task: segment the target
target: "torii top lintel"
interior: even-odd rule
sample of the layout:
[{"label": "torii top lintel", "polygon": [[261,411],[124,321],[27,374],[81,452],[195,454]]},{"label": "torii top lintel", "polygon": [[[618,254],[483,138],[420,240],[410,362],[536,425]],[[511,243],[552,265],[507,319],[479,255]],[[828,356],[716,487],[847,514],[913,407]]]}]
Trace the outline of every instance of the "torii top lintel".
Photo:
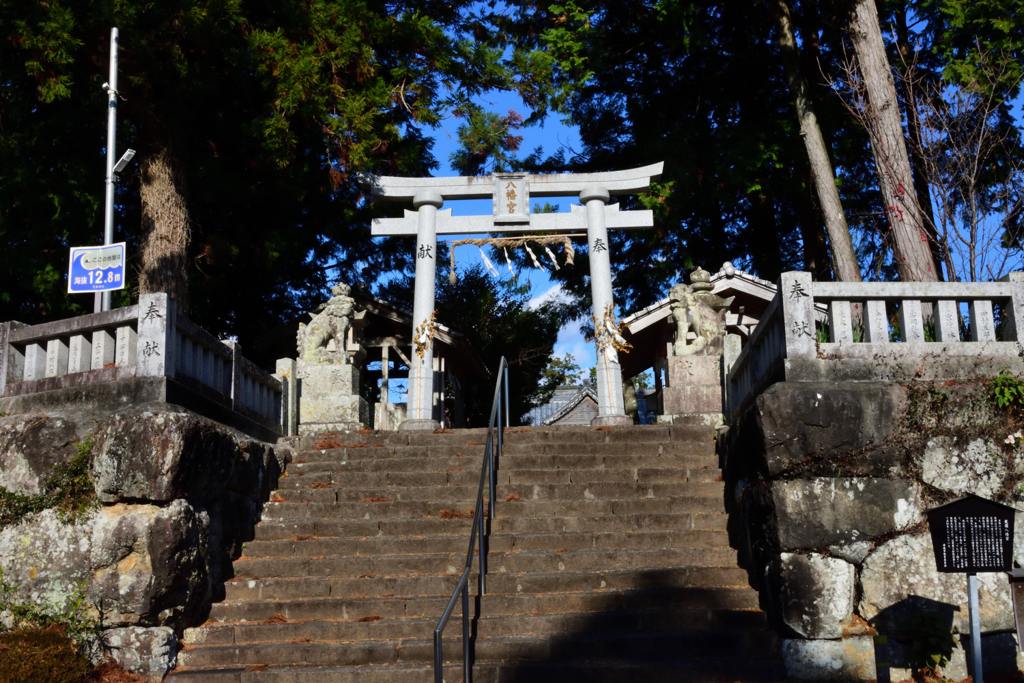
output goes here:
[{"label": "torii top lintel", "polygon": [[[663,162],[644,167],[621,171],[580,174],[552,174],[496,173],[489,176],[466,177],[418,178],[363,175],[359,181],[375,195],[387,200],[412,202],[416,205],[426,203],[439,207],[444,199],[493,199],[493,216],[453,216],[451,209],[437,212],[434,234],[486,234],[496,232],[573,232],[587,229],[586,209],[575,204],[569,213],[531,214],[530,197],[553,197],[596,192],[606,200],[611,196],[634,194],[644,191],[662,173]],[[618,204],[604,204],[604,224],[609,229],[627,229],[653,226],[653,213],[649,211],[619,211]],[[372,221],[371,234],[375,236],[415,235],[419,233],[417,213],[406,210],[402,218],[377,218]]]},{"label": "torii top lintel", "polygon": [[546,197],[571,196],[591,187],[601,187],[613,196],[635,194],[646,190],[652,181],[658,178],[663,171],[663,161],[640,168],[619,171],[577,174],[532,174],[512,173],[487,176],[425,178],[363,175],[361,181],[370,188],[373,195],[396,201],[412,201],[419,192],[433,192],[445,199],[484,199],[493,196],[495,177],[516,176],[525,177],[529,183],[531,196]]}]

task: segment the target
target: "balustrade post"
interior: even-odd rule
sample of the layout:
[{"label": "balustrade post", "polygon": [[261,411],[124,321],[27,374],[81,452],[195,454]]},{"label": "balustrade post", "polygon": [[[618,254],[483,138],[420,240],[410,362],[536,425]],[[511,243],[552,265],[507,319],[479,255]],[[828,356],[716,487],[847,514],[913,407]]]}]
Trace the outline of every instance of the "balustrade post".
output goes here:
[{"label": "balustrade post", "polygon": [[137,376],[157,376],[174,377],[177,346],[175,337],[177,325],[176,316],[176,301],[166,293],[141,294],[138,306],[137,371]]},{"label": "balustrade post", "polygon": [[63,376],[67,374],[68,366],[69,352],[68,345],[60,338],[47,340],[46,367],[45,375],[47,378]]},{"label": "balustrade post", "polygon": [[812,293],[812,282],[810,273],[802,272],[786,272],[779,277],[778,294],[780,299],[783,336],[785,347],[783,357],[787,359],[804,358],[816,358],[816,334],[814,304]]},{"label": "balustrade post", "polygon": [[25,350],[23,381],[30,381],[44,379],[46,368],[46,349],[41,343],[28,343]]},{"label": "balustrade post", "polygon": [[74,374],[91,370],[92,352],[92,346],[91,339],[83,334],[76,334],[71,337],[69,348],[69,355],[68,374]]},{"label": "balustrade post", "polygon": [[739,335],[733,334],[726,334],[724,341],[722,367],[723,407],[723,413],[728,417],[731,413],[734,407],[732,400],[733,390],[731,376],[731,369],[741,352],[741,339]]},{"label": "balustrade post", "polygon": [[22,381],[24,373],[24,354],[17,350],[9,341],[12,332],[26,325],[15,321],[0,323],[0,397],[4,394],[8,382],[14,383]]},{"label": "balustrade post", "polygon": [[1002,336],[1004,341],[1024,341],[1024,331],[1019,328],[1024,325],[1024,272],[1014,271],[1005,276],[1001,281],[1010,283],[1011,298],[1008,307],[1004,310],[1005,322]]},{"label": "balustrade post", "polygon": [[866,314],[864,322],[865,326],[865,341],[875,343],[884,343],[889,341],[889,336],[888,319],[884,300],[868,300],[866,304]]}]

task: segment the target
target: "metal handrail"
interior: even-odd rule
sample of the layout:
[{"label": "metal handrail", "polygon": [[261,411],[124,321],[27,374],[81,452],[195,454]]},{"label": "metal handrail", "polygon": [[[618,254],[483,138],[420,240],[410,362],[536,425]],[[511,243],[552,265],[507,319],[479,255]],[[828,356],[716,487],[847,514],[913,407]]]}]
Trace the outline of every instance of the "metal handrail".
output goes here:
[{"label": "metal handrail", "polygon": [[[443,631],[455,606],[458,596],[462,593],[462,608],[464,683],[472,683],[469,642],[469,600],[468,583],[476,541],[479,535],[479,595],[485,595],[485,577],[487,569],[486,550],[484,544],[484,485],[488,483],[489,519],[494,519],[495,484],[494,470],[495,452],[495,439],[497,443],[497,457],[501,457],[503,440],[502,407],[508,415],[508,395],[507,360],[502,356],[499,366],[490,416],[473,521],[464,571],[434,632],[434,661],[435,683],[443,683],[442,643]],[[505,390],[503,402],[502,387],[503,383]]]}]

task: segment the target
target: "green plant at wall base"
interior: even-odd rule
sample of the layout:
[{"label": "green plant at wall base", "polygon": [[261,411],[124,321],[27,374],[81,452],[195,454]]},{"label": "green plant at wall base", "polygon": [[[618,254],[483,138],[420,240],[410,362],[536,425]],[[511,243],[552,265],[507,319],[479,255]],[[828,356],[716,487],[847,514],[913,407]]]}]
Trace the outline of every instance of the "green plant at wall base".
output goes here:
[{"label": "green plant at wall base", "polygon": [[93,442],[91,436],[76,445],[76,453],[65,462],[56,464],[42,487],[43,493],[36,495],[27,495],[9,491],[0,486],[0,528],[18,523],[27,515],[56,507],[60,521],[66,524],[74,523],[98,504],[94,488],[89,475]]},{"label": "green plant at wall base", "polygon": [[958,640],[950,631],[950,627],[940,615],[933,612],[915,612],[902,622],[897,631],[896,640],[906,646],[907,663],[912,670],[930,669],[934,671],[948,663]]},{"label": "green plant at wall base", "polygon": [[95,490],[89,475],[92,455],[93,441],[91,436],[76,445],[76,454],[68,460],[55,466],[53,472],[44,486],[45,494],[55,503],[60,520],[66,524],[72,523],[97,505]]},{"label": "green plant at wall base", "polygon": [[998,376],[992,380],[989,385],[993,396],[999,407],[1004,408],[1014,405],[1024,405],[1024,380],[1016,377],[1006,368],[1001,368]]}]

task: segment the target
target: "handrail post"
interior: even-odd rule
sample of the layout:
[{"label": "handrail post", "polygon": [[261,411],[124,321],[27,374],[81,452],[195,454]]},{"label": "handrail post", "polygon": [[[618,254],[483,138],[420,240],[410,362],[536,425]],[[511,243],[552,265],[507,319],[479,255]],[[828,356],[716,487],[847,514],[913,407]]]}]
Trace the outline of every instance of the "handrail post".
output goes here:
[{"label": "handrail post", "polygon": [[469,602],[468,597],[469,591],[467,581],[463,588],[463,597],[462,601],[463,615],[463,646],[464,668],[464,683],[471,683],[470,649],[469,646]]},{"label": "handrail post", "polygon": [[442,653],[441,641],[442,637],[441,629],[443,628],[443,625],[436,627],[434,634],[434,650],[435,672],[435,683],[444,683],[443,678]]},{"label": "handrail post", "polygon": [[[506,363],[504,370],[504,384],[505,404],[506,412],[505,410],[506,423],[506,427],[510,426],[509,397],[508,367]],[[499,454],[500,452],[500,446],[499,448]]]},{"label": "handrail post", "polygon": [[480,594],[484,595],[486,591],[485,583],[486,567],[486,563],[485,550],[483,544],[484,539],[483,516],[483,507],[482,500],[478,509],[479,523],[478,529],[479,543],[479,561],[480,583]]},{"label": "handrail post", "polygon": [[489,519],[494,520],[495,485],[493,442],[489,447],[490,472],[489,473]]}]

